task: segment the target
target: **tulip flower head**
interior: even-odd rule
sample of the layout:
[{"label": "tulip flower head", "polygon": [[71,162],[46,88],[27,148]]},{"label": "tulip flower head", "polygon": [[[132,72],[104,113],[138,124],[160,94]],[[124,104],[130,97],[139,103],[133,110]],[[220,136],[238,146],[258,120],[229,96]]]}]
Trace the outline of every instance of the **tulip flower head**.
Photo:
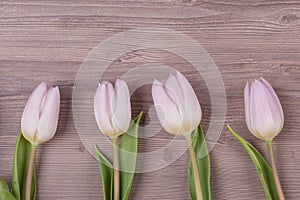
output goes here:
[{"label": "tulip flower head", "polygon": [[284,116],[282,107],[278,97],[270,84],[265,79],[261,78],[259,80],[255,80],[252,84],[248,83],[247,84],[244,91],[245,105],[245,115],[246,121],[248,128],[253,135],[260,139],[267,140],[272,140],[275,136],[279,134],[283,127],[284,121]]},{"label": "tulip flower head", "polygon": [[159,120],[163,127],[168,133],[184,135],[189,134],[198,126],[201,120],[202,114],[201,108],[195,93],[192,87],[188,81],[181,73],[177,71],[175,75],[171,75],[165,82],[161,82],[155,79],[152,86],[152,95],[155,106],[156,112]]},{"label": "tulip flower head", "polygon": [[94,99],[94,111],[96,120],[98,125],[101,132],[107,136],[112,137],[116,137],[126,132],[129,127],[131,119],[131,113],[130,96],[126,81],[117,79],[115,82],[115,88],[113,88],[112,84],[106,81],[99,83]]},{"label": "tulip flower head", "polygon": [[21,124],[21,128],[23,136],[30,142],[35,145],[43,143],[51,139],[54,135],[56,131],[57,127],[59,114],[60,104],[60,93],[58,87],[52,87],[43,82],[34,90],[26,104],[25,108],[23,112]]}]

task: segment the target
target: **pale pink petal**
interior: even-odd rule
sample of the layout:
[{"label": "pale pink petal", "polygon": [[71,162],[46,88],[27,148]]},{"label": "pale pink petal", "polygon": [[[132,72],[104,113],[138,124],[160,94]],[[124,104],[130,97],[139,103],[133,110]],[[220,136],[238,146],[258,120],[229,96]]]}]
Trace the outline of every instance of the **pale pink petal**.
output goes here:
[{"label": "pale pink petal", "polygon": [[271,112],[271,114],[274,126],[273,125],[271,130],[270,128],[271,131],[269,131],[269,135],[271,135],[274,137],[281,132],[282,129],[284,124],[284,116],[282,107],[279,99],[277,95],[272,87],[265,79],[261,78],[260,80],[261,86],[265,88],[265,92],[268,98],[267,97],[268,102]]},{"label": "pale pink petal", "polygon": [[166,131],[173,134],[177,134],[179,130],[180,132],[181,126],[181,117],[177,109],[177,106],[168,95],[166,92],[162,83],[156,80],[154,80],[152,87],[152,95],[157,115],[160,122]]},{"label": "pale pink petal", "polygon": [[245,111],[245,115],[246,123],[248,127],[248,129],[252,129],[250,117],[250,86],[248,81],[244,89],[244,101]]},{"label": "pale pink petal", "polygon": [[259,133],[260,136],[265,139],[271,139],[277,135],[280,132],[281,128],[280,129],[281,123],[281,117],[280,110],[277,105],[277,104],[273,98],[272,95],[262,82],[258,81],[255,81],[252,86],[253,88],[253,99],[254,103],[253,108],[253,117],[252,126],[255,127],[256,132]]},{"label": "pale pink petal", "polygon": [[262,137],[257,131],[255,127],[254,119],[255,115],[255,101],[254,97],[255,93],[253,85],[253,82],[250,86],[250,92],[249,96],[250,94],[249,105],[249,113],[250,123],[246,125],[250,126],[248,127],[251,133],[258,138],[263,139]]},{"label": "pale pink petal", "polygon": [[103,86],[104,87],[106,86],[102,85],[99,83],[95,94],[94,97],[94,112],[96,121],[100,129],[100,124],[99,126],[100,122],[99,123],[100,119],[100,115],[101,111],[100,104],[100,98],[101,96],[100,91],[101,89],[104,90]]},{"label": "pale pink petal", "polygon": [[107,96],[108,108],[108,115],[110,119],[112,118],[114,110],[115,110],[116,106],[116,91],[115,91],[113,86],[110,82],[104,81],[102,82],[105,83],[106,87]]},{"label": "pale pink petal", "polygon": [[39,121],[41,106],[42,102],[46,95],[47,91],[47,85],[44,81],[35,89],[29,98],[24,109],[21,122],[21,126],[22,132],[24,136],[28,141],[33,142],[34,136],[37,130]]},{"label": "pale pink petal", "polygon": [[38,125],[38,129],[36,137],[36,143],[40,144],[49,140],[53,137],[56,131],[58,122],[60,106],[60,94],[59,89],[60,88],[56,87],[55,88],[51,88],[48,90],[46,98],[42,109],[41,112],[40,120]]},{"label": "pale pink petal", "polygon": [[[94,98],[94,107],[95,117],[100,130],[102,133],[108,136],[112,136],[114,132],[112,126],[111,127],[110,110],[110,103],[108,98],[108,93],[110,89],[107,89],[107,85],[110,85],[110,83],[106,82],[99,84]],[[111,87],[109,86],[108,86],[109,88]]]},{"label": "pale pink petal", "polygon": [[129,127],[131,119],[131,112],[130,97],[129,90],[125,81],[117,79],[115,83],[115,92],[116,96],[115,109],[113,113],[112,120],[113,127],[117,135],[121,134],[126,132]]},{"label": "pale pink petal", "polygon": [[183,105],[185,113],[185,117],[183,119],[183,123],[186,123],[185,127],[186,126],[187,126],[185,129],[190,132],[194,130],[199,124],[201,120],[202,116],[202,113],[200,105],[196,95],[191,85],[188,81],[181,73],[177,71],[176,77],[183,93]]},{"label": "pale pink petal", "polygon": [[172,101],[180,107],[183,105],[183,101],[184,97],[183,96],[183,92],[176,77],[174,75],[170,75],[168,79],[166,81],[164,85],[164,87],[168,95]]},{"label": "pale pink petal", "polygon": [[261,81],[271,94],[275,102],[276,103],[282,118],[284,119],[284,115],[281,103],[276,93],[270,83],[263,78],[261,77],[260,81]]}]

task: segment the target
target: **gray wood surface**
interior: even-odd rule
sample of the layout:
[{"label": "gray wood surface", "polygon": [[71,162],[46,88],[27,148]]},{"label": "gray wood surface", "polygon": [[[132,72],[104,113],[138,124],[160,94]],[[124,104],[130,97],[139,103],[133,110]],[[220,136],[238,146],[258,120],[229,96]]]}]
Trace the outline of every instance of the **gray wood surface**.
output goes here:
[{"label": "gray wood surface", "polygon": [[[226,122],[244,137],[253,143],[263,154],[267,155],[265,143],[250,135],[245,125],[243,103],[243,88],[246,81],[263,76],[271,82],[280,97],[285,113],[286,120],[284,129],[274,142],[279,172],[287,200],[300,200],[300,139],[299,135],[300,105],[300,1],[284,1],[254,0],[250,1],[232,0],[195,1],[183,0],[119,1],[75,0],[71,1],[45,0],[38,1],[28,0],[0,1],[0,160],[0,177],[11,183],[14,144],[20,128],[20,119],[26,100],[36,85],[43,81],[60,86],[62,99],[59,126],[56,136],[49,142],[40,146],[36,163],[38,180],[37,199],[102,199],[102,187],[97,162],[89,153],[81,142],[74,125],[72,111],[72,92],[76,74],[83,60],[94,47],[107,38],[119,32],[135,28],[151,26],[169,28],[182,32],[199,42],[210,54],[218,67],[223,78],[227,94],[227,113]],[[212,199],[232,199],[237,200],[266,199],[254,167],[243,148],[224,127],[221,137],[211,153],[212,175]],[[148,173],[136,174],[130,199],[189,199],[187,181],[187,167],[189,158],[186,152],[180,159],[163,169]],[[203,127],[207,129],[210,117],[210,100],[206,86],[192,67],[174,55],[168,53],[145,50],[129,53],[115,62],[105,76],[109,81],[117,78],[134,65],[154,61],[164,63],[179,70],[191,81],[203,108]],[[152,104],[150,92],[150,85],[146,85],[135,92],[132,97],[133,115],[142,110],[147,114],[147,107]],[[172,137],[162,131],[154,137],[140,140],[140,151],[150,151],[163,145]],[[143,117],[143,123],[147,124],[148,117]]]}]

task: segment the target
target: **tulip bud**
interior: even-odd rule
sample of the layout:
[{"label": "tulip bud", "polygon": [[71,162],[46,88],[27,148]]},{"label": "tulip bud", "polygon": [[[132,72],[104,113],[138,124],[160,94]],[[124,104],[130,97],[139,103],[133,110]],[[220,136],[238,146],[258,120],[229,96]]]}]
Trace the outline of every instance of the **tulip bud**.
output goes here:
[{"label": "tulip bud", "polygon": [[21,126],[22,133],[25,138],[33,144],[37,145],[45,142],[51,139],[54,135],[56,131],[57,127],[59,114],[60,104],[60,93],[58,87],[54,87],[48,86],[44,81],[34,90],[26,104],[22,117]]},{"label": "tulip bud", "polygon": [[245,105],[245,115],[246,121],[248,128],[253,135],[260,139],[267,140],[272,140],[275,136],[279,134],[283,127],[284,121],[284,116],[282,107],[278,97],[272,87],[265,79],[261,78],[260,80],[256,80],[251,84],[247,83],[244,91]]},{"label": "tulip bud", "polygon": [[131,113],[130,96],[128,88],[126,82],[118,79],[115,83],[115,88],[113,88],[112,84],[106,81],[99,83],[94,99],[94,107],[95,117],[98,125],[101,132],[107,136],[112,137],[116,137],[126,132],[129,127],[131,119]]},{"label": "tulip bud", "polygon": [[155,106],[156,112],[159,120],[163,127],[168,133],[173,134],[179,134],[183,135],[190,134],[199,124],[201,120],[202,114],[201,108],[195,93],[192,87],[188,81],[181,73],[177,71],[176,76],[172,75],[164,82],[154,80],[152,88],[152,95]]}]

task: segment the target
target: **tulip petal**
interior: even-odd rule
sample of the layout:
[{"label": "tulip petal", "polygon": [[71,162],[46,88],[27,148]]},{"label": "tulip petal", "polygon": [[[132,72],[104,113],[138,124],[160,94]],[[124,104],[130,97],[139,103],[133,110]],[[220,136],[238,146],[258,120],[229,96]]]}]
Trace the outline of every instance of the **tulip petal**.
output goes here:
[{"label": "tulip petal", "polygon": [[202,114],[201,108],[199,102],[195,93],[191,85],[188,81],[181,73],[177,71],[176,77],[183,93],[183,109],[185,112],[184,122],[182,123],[187,123],[186,126],[185,130],[191,132],[198,126],[201,120]]},{"label": "tulip petal", "polygon": [[113,86],[110,82],[104,81],[106,85],[106,92],[107,100],[108,106],[107,104],[108,112],[108,116],[110,119],[111,120],[115,109],[116,107],[116,91],[115,91]]},{"label": "tulip petal", "polygon": [[166,91],[166,90],[163,85],[160,81],[154,80],[152,87],[152,94],[155,107],[158,118],[160,122],[166,131],[173,134],[177,134],[181,126],[181,118],[177,108],[177,106],[169,96]]},{"label": "tulip petal", "polygon": [[248,128],[252,133],[252,129],[250,117],[250,85],[248,81],[244,89],[244,101],[245,111],[245,115],[246,123]]},{"label": "tulip petal", "polygon": [[261,78],[260,81],[262,87],[265,87],[265,90],[268,97],[268,101],[271,112],[271,115],[273,119],[273,124],[274,122],[275,126],[273,126],[273,130],[271,130],[275,133],[277,133],[274,137],[281,132],[282,129],[284,124],[284,115],[282,107],[279,99],[273,88],[265,79]]},{"label": "tulip petal", "polygon": [[129,90],[125,81],[117,79],[115,83],[115,91],[116,97],[115,104],[115,108],[112,115],[112,125],[117,135],[121,134],[126,132],[130,124],[131,118],[131,112],[130,97]]},{"label": "tulip petal", "polygon": [[284,118],[284,115],[281,103],[276,93],[270,83],[263,78],[261,77],[260,81],[264,84],[264,86],[268,89],[272,96],[277,106],[277,108],[278,108],[282,118]]},{"label": "tulip petal", "polygon": [[[249,130],[252,134],[258,138],[263,139],[261,135],[259,134],[255,128],[254,119],[254,115],[255,111],[254,106],[255,102],[254,97],[255,92],[253,86],[253,84],[249,85],[249,111],[248,109],[249,113],[249,123],[247,123],[247,125]],[[246,99],[245,100],[245,106],[246,104]],[[246,92],[246,87],[245,90]],[[246,93],[245,96],[246,97]],[[247,118],[246,121],[247,122]]]},{"label": "tulip petal", "polygon": [[39,121],[41,106],[42,102],[46,95],[47,89],[47,85],[44,81],[35,89],[29,98],[24,109],[22,117],[21,126],[22,131],[23,135],[26,139],[32,143],[34,139],[35,134],[37,130]]},{"label": "tulip petal", "polygon": [[60,94],[59,89],[60,88],[56,87],[55,88],[51,88],[48,90],[44,105],[41,111],[40,121],[39,122],[36,138],[36,143],[40,144],[49,140],[53,137],[56,131],[58,122],[60,106]]},{"label": "tulip petal", "polygon": [[281,130],[282,129],[281,125],[282,125],[280,109],[277,103],[270,92],[261,81],[255,81],[252,86],[255,93],[253,95],[254,104],[253,105],[253,125],[252,125],[259,134],[265,139],[271,139],[277,135]]},{"label": "tulip petal", "polygon": [[111,83],[105,82],[101,82],[98,86],[94,99],[94,107],[95,117],[100,130],[102,133],[108,136],[112,136],[114,132],[114,131],[111,125],[111,121],[110,116],[111,118],[111,113],[112,101],[109,100],[109,95],[111,98],[111,92],[113,93],[114,91],[112,87]]},{"label": "tulip petal", "polygon": [[174,103],[178,105],[181,108],[183,105],[183,92],[181,87],[177,79],[174,75],[170,75],[168,79],[166,81],[164,85],[164,87],[168,95]]}]

